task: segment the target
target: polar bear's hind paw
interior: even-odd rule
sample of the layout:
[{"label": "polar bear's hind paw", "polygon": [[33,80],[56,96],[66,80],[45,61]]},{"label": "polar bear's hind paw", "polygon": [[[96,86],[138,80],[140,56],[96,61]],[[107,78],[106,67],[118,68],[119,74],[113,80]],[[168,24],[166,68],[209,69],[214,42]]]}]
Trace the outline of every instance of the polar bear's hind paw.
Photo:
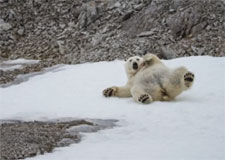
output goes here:
[{"label": "polar bear's hind paw", "polygon": [[139,102],[145,104],[147,104],[151,102],[152,100],[151,96],[147,95],[149,94],[144,94],[142,95],[138,98],[138,100]]}]

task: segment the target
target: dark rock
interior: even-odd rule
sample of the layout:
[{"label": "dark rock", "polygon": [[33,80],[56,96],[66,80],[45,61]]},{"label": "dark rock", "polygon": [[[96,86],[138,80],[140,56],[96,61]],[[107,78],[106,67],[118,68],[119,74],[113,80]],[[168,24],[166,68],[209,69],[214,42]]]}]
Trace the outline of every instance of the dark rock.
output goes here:
[{"label": "dark rock", "polygon": [[130,17],[131,19],[131,17],[134,12],[132,11],[125,13],[122,18],[122,21],[125,21],[129,19]]}]

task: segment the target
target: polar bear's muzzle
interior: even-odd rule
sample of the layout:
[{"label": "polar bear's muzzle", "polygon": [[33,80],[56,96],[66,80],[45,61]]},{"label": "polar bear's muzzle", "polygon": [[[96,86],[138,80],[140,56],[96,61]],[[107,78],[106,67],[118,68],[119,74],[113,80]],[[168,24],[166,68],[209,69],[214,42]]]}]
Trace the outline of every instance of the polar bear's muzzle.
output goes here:
[{"label": "polar bear's muzzle", "polygon": [[133,67],[134,70],[137,70],[138,68],[138,63],[134,62],[132,67]]}]

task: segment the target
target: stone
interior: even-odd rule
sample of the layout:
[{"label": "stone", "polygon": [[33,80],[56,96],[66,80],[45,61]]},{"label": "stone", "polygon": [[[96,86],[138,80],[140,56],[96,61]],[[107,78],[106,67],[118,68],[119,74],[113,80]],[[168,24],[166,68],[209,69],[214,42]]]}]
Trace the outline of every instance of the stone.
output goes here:
[{"label": "stone", "polygon": [[94,37],[92,37],[92,41],[91,42],[93,46],[95,46],[99,44],[100,42],[101,44],[101,41],[106,37],[99,33],[96,33]]},{"label": "stone", "polygon": [[24,30],[25,29],[21,28],[16,32],[21,36],[24,35]]},{"label": "stone", "polygon": [[142,2],[141,4],[134,5],[134,9],[138,11],[139,11],[145,6]]},{"label": "stone", "polygon": [[161,57],[165,59],[172,59],[176,57],[176,51],[169,47],[170,46],[164,46],[166,47],[162,46],[161,49],[162,49],[162,53]]},{"label": "stone", "polygon": [[121,7],[121,3],[120,2],[116,2],[114,5],[114,7],[118,7],[117,8]]},{"label": "stone", "polygon": [[203,54],[205,50],[204,48],[200,48],[192,46],[191,47],[192,51],[198,55],[203,55]]},{"label": "stone", "polygon": [[125,13],[122,18],[122,21],[126,21],[127,20],[132,16],[133,12],[134,11],[128,11],[130,12]]},{"label": "stone", "polygon": [[12,27],[13,26],[9,23],[7,23],[2,19],[0,19],[0,33],[4,31],[7,31],[11,29]]},{"label": "stone", "polygon": [[142,32],[137,36],[142,37],[146,37],[151,36],[155,34],[156,34],[156,30],[153,30],[149,31]]},{"label": "stone", "polygon": [[95,1],[90,1],[90,2],[83,4],[81,8],[82,8],[82,10],[78,18],[79,22],[80,29],[81,28],[85,28],[97,19],[98,15]]}]

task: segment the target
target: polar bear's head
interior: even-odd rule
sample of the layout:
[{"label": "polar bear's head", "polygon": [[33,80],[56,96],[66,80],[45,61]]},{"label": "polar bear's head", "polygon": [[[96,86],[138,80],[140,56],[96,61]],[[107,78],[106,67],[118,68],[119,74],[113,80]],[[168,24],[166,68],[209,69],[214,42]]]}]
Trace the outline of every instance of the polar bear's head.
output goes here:
[{"label": "polar bear's head", "polygon": [[126,61],[125,66],[126,73],[128,77],[128,79],[132,77],[138,72],[140,68],[142,63],[143,63],[143,58],[138,56],[135,56],[131,57]]}]

